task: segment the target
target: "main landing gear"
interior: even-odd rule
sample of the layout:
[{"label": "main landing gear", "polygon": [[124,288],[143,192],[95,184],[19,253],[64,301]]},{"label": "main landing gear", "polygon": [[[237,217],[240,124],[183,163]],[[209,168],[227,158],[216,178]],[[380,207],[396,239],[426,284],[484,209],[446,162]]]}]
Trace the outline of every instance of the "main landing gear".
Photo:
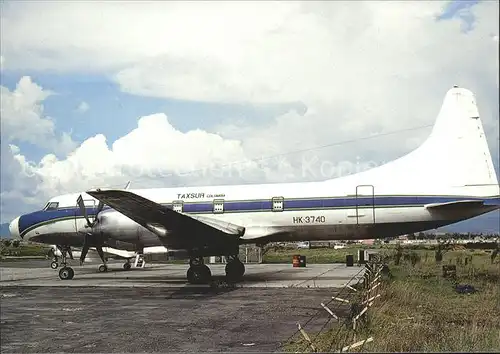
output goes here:
[{"label": "main landing gear", "polygon": [[[209,267],[204,264],[203,257],[195,257],[190,259],[190,267],[187,272],[187,278],[189,283],[194,284],[208,284],[211,280],[211,272]],[[237,282],[241,280],[245,272],[245,268],[244,264],[240,261],[237,255],[231,256],[226,256],[227,263],[225,268],[226,276],[226,280],[232,283]]]},{"label": "main landing gear", "polygon": [[204,263],[203,257],[195,257],[190,259],[190,266],[187,272],[187,278],[189,283],[194,284],[204,284],[208,283],[211,279],[211,272],[208,266],[207,267]]},{"label": "main landing gear", "polygon": [[236,282],[241,281],[243,276],[245,272],[245,267],[243,263],[239,260],[238,256],[228,256],[226,257],[227,263],[225,269],[226,274],[226,278],[228,282]]},{"label": "main landing gear", "polygon": [[[145,266],[145,261],[144,256],[142,250],[139,254],[138,252],[135,257],[134,268],[144,268]],[[123,269],[126,271],[130,270],[132,267],[132,259],[130,258],[126,260],[126,261],[123,265]]]}]

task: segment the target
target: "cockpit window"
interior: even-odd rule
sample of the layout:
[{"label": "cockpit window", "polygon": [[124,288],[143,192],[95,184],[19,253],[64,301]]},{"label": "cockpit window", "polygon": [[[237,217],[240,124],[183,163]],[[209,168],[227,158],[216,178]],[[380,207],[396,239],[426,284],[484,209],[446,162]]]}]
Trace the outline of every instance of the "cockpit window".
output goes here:
[{"label": "cockpit window", "polygon": [[86,208],[91,208],[95,207],[95,201],[93,200],[83,200],[84,204]]},{"label": "cockpit window", "polygon": [[58,206],[59,206],[59,202],[51,202],[49,203],[48,203],[44,210],[57,210]]}]

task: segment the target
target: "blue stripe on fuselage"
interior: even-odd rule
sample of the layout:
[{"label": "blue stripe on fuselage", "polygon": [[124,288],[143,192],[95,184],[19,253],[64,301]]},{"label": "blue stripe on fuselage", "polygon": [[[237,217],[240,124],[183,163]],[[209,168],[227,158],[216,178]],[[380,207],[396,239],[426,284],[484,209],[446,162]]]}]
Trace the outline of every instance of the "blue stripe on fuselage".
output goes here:
[{"label": "blue stripe on fuselage", "polygon": [[[312,198],[296,199],[284,199],[284,210],[312,209],[329,208],[337,208],[363,206],[371,206],[374,201],[375,206],[384,206],[399,205],[403,206],[416,205],[422,205],[434,203],[442,203],[461,200],[484,200],[486,205],[500,205],[500,197],[490,198],[486,198],[442,196],[375,196],[375,198],[368,196],[357,197],[352,196],[350,197]],[[39,211],[21,216],[19,220],[19,231],[21,234],[29,228],[37,224],[66,217],[83,216],[78,207],[46,211]],[[224,212],[244,212],[272,210],[272,200],[266,200],[232,201],[224,201]],[[190,213],[205,213],[213,211],[213,202],[185,202],[183,206],[183,212]],[[87,213],[89,217],[94,215],[96,208],[87,208]],[[107,205],[103,210],[111,209]],[[164,204],[163,205],[168,206],[171,204]]]},{"label": "blue stripe on fuselage", "polygon": [[[68,217],[82,216],[80,209],[77,207],[73,208],[65,208],[54,210],[38,211],[28,214],[22,215],[19,219],[19,229],[20,235],[29,228],[40,223],[63,218]],[[95,214],[95,208],[87,208],[86,211],[89,218]]]}]

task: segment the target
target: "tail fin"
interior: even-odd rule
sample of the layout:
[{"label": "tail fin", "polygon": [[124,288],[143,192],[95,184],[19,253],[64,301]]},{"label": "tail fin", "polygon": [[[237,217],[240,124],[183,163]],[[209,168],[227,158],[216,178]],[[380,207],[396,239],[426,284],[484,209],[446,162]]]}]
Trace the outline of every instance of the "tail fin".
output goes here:
[{"label": "tail fin", "polygon": [[487,185],[498,185],[498,181],[485,135],[476,102],[475,95],[469,90],[455,86],[447,92],[442,106],[432,131],[429,137],[420,148],[415,151],[419,151],[422,166],[428,165],[442,181],[446,181],[448,185],[457,187]]},{"label": "tail fin", "polygon": [[446,93],[440,112],[430,135],[420,147],[408,154],[394,161],[362,173],[357,178],[359,183],[363,183],[385,185],[389,183],[394,187],[406,191],[411,187],[423,192],[428,192],[432,189],[446,190],[458,188],[462,193],[466,194],[472,191],[476,195],[498,195],[499,191],[498,181],[479,114],[474,94],[466,89],[455,86]]}]

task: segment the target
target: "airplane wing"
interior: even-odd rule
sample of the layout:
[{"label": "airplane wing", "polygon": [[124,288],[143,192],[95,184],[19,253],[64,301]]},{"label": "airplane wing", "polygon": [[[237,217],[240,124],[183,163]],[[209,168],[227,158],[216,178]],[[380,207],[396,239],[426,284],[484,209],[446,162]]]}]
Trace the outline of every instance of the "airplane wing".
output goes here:
[{"label": "airplane wing", "polygon": [[178,245],[182,243],[184,247],[195,246],[212,243],[227,242],[228,238],[237,239],[242,235],[245,229],[236,225],[200,216],[192,217],[182,213],[177,212],[169,208],[126,190],[102,190],[98,189],[85,192],[131,219],[157,235],[165,245]]},{"label": "airplane wing", "polygon": [[[103,251],[106,256],[111,257],[123,259],[129,259],[135,256],[136,254],[135,252],[129,251],[108,247],[103,247]],[[100,257],[95,247],[90,247],[86,258],[87,260],[91,259],[96,260],[100,260]],[[74,248],[72,251],[73,256],[75,259],[80,257],[82,250],[81,248]],[[60,251],[56,251],[57,256],[61,256]]]}]

